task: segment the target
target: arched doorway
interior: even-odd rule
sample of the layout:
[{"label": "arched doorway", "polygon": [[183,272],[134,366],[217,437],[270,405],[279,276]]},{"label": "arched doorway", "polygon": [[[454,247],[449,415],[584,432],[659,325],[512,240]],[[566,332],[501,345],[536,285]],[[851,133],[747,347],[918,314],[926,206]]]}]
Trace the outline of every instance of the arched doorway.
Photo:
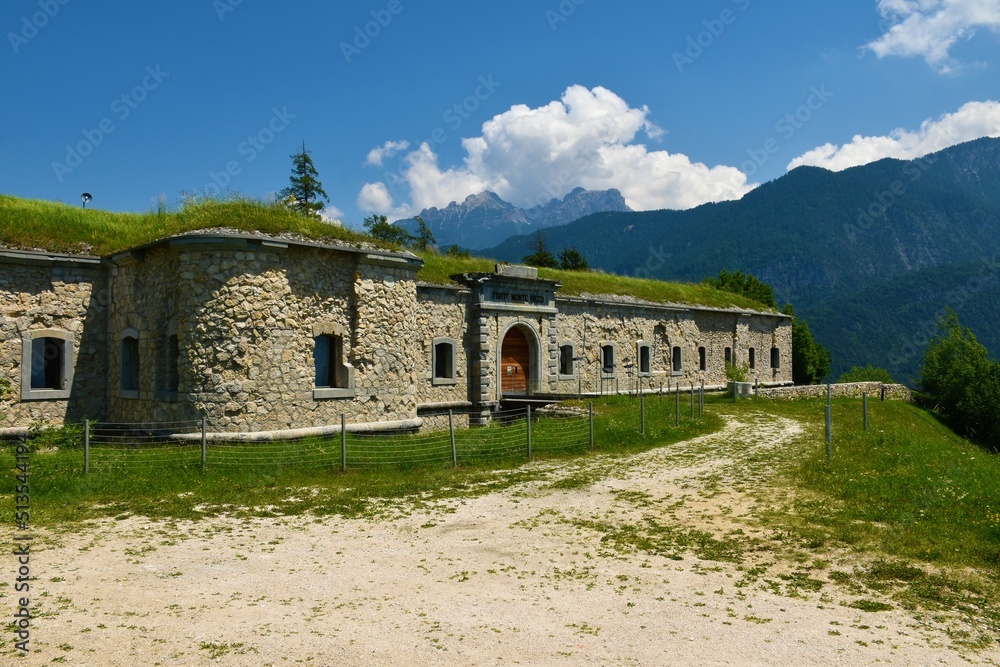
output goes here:
[{"label": "arched doorway", "polygon": [[532,359],[531,348],[528,338],[521,327],[515,326],[508,330],[503,340],[501,348],[501,393],[506,396],[515,395],[529,395],[531,386]]}]

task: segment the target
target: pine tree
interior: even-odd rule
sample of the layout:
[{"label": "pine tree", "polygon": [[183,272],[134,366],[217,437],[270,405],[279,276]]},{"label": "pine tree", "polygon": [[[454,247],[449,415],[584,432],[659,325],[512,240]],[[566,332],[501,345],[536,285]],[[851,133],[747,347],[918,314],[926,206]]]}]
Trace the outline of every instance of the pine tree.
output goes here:
[{"label": "pine tree", "polygon": [[589,271],[589,265],[585,257],[574,247],[562,251],[559,256],[559,263],[561,269],[569,271]]},{"label": "pine tree", "polygon": [[303,215],[319,218],[324,206],[324,202],[328,203],[329,199],[318,178],[318,173],[308,152],[303,141],[301,151],[290,156],[293,163],[293,169],[290,178],[290,186],[282,190],[279,194],[279,199],[284,200],[287,207]]},{"label": "pine tree", "polygon": [[418,229],[417,234],[413,242],[413,246],[416,250],[425,251],[435,248],[437,244],[432,232],[425,222],[419,215],[414,218],[418,223]]},{"label": "pine tree", "polygon": [[546,249],[544,238],[539,230],[534,236],[532,244],[533,253],[524,257],[522,261],[528,265],[543,268],[559,268],[559,262],[551,252]]}]

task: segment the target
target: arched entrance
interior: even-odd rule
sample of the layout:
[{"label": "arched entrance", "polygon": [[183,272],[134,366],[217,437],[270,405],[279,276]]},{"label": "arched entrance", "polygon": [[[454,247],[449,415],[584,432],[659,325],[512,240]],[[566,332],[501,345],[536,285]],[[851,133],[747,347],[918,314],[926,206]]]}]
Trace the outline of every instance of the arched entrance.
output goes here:
[{"label": "arched entrance", "polygon": [[500,382],[502,395],[507,396],[528,395],[531,390],[531,380],[533,368],[532,359],[532,347],[526,334],[522,327],[514,326],[508,330],[503,339],[501,350]]}]

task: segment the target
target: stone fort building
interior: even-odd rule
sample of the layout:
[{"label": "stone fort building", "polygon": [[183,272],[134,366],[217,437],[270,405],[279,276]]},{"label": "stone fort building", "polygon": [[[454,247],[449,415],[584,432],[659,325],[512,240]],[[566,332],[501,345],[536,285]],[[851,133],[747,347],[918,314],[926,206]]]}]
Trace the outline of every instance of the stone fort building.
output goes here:
[{"label": "stone fort building", "polygon": [[418,428],[427,417],[452,409],[472,413],[472,420],[486,420],[504,399],[622,392],[704,384],[712,390],[725,386],[725,359],[750,366],[751,380],[766,386],[791,385],[791,318],[777,313],[646,302],[619,296],[560,296],[558,282],[538,278],[535,269],[499,265],[496,272],[456,275],[448,285],[420,281],[421,259],[408,253],[369,250],[245,234],[202,232],[176,236],[104,257],[0,250],[0,375],[12,388],[3,399],[0,429],[20,431],[37,422],[56,424],[87,418],[116,423],[206,421],[214,432],[303,432],[310,428],[339,426],[341,419],[378,428]]}]

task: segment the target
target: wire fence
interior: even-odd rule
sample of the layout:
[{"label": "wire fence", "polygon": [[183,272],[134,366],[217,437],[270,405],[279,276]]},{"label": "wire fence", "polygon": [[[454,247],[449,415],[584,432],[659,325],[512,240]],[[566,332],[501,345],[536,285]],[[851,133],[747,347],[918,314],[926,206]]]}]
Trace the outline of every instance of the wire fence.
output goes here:
[{"label": "wire fence", "polygon": [[337,470],[384,467],[407,468],[441,465],[457,466],[491,461],[531,459],[536,456],[583,453],[593,448],[593,408],[562,408],[536,409],[524,407],[495,413],[486,425],[474,425],[480,413],[452,411],[424,417],[424,428],[389,431],[364,431],[345,422],[342,429],[328,435],[288,440],[247,441],[234,433],[232,439],[208,433],[204,421],[121,424],[85,421],[74,449],[82,448],[82,457],[75,459],[84,473],[106,473],[136,469],[231,469],[259,466],[275,468],[298,467]]}]

